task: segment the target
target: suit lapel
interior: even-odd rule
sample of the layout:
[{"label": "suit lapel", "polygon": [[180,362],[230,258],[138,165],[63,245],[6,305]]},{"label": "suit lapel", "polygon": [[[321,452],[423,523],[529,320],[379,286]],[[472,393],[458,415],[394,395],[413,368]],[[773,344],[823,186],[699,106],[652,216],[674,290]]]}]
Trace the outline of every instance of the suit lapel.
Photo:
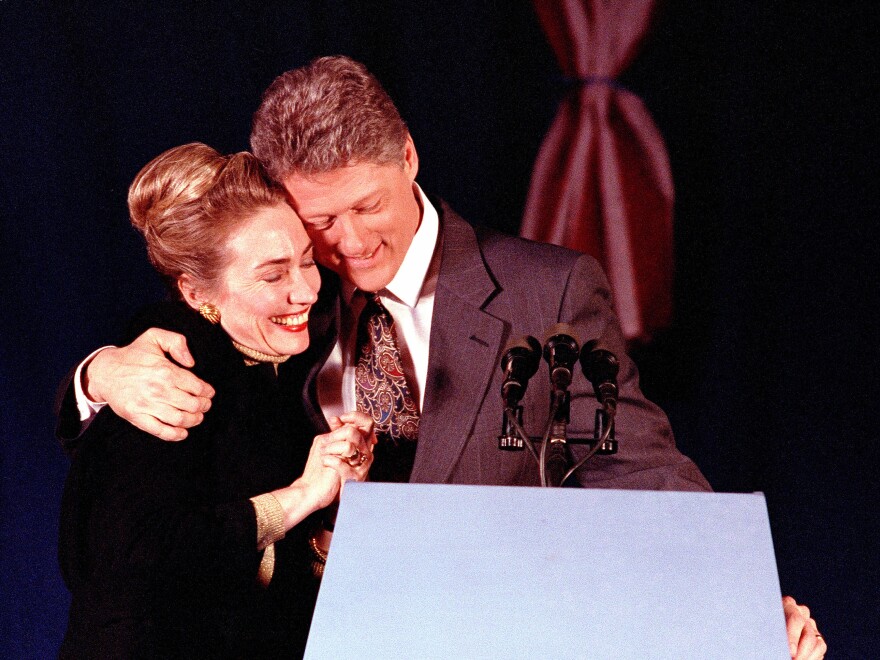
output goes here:
[{"label": "suit lapel", "polygon": [[492,376],[505,329],[502,321],[483,311],[483,307],[497,291],[498,287],[486,269],[473,228],[444,205],[440,205],[441,215],[442,255],[432,318],[426,390],[420,424],[418,448],[411,481],[441,483],[448,480],[472,430]]}]

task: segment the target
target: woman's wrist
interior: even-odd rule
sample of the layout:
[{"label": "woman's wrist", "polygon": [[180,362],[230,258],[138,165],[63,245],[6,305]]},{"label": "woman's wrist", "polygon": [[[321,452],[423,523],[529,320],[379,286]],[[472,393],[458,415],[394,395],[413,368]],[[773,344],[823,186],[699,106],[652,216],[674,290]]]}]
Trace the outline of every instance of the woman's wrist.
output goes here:
[{"label": "woman's wrist", "polygon": [[276,490],[271,493],[278,501],[284,513],[284,521],[285,529],[289,530],[313,513],[322,508],[319,498],[312,496],[309,488],[298,480],[289,486]]}]

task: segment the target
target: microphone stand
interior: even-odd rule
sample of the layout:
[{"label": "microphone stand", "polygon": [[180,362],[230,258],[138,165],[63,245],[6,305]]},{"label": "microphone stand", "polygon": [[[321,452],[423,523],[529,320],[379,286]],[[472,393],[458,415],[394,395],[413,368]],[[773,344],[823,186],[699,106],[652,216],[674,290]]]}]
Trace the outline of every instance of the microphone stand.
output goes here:
[{"label": "microphone stand", "polygon": [[[559,487],[595,454],[610,455],[618,452],[614,421],[616,406],[606,406],[596,410],[593,438],[567,437],[567,427],[570,420],[570,392],[551,392],[551,403],[548,421],[543,437],[530,437],[523,428],[523,406],[506,404],[503,416],[502,433],[498,437],[499,449],[506,451],[520,451],[527,449],[534,459],[539,469],[540,486],[545,487]],[[585,455],[566,471],[568,460],[567,444],[585,444],[591,447]],[[536,441],[541,443],[540,454],[535,448]]]},{"label": "microphone stand", "polygon": [[527,434],[522,426],[523,420],[523,407],[520,405],[511,406],[509,403],[505,408],[503,416],[502,427],[502,434],[498,437],[499,445],[499,449],[507,451],[519,451],[526,447],[536,462],[540,461],[531,438]]},{"label": "microphone stand", "polygon": [[551,406],[549,418],[548,431],[541,448],[540,474],[542,487],[560,487],[567,476],[566,471],[568,463],[567,448],[567,427],[570,420],[570,393],[566,390],[555,390],[551,395]]},{"label": "microphone stand", "polygon": [[612,406],[607,406],[596,410],[594,430],[594,437],[595,443],[588,452],[565,473],[562,482],[572,475],[594,455],[598,453],[605,455],[616,454],[618,450],[618,444],[615,438],[614,420],[616,408]]}]

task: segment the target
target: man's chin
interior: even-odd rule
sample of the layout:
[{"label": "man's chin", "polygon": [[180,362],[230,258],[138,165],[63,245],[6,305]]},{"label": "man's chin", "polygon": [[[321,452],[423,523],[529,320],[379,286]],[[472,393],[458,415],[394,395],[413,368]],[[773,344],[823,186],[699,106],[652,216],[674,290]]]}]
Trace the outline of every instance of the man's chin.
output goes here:
[{"label": "man's chin", "polygon": [[387,274],[383,271],[376,271],[375,269],[365,270],[353,268],[346,268],[337,272],[341,278],[348,282],[360,290],[370,292],[376,292],[386,287],[394,277]]}]

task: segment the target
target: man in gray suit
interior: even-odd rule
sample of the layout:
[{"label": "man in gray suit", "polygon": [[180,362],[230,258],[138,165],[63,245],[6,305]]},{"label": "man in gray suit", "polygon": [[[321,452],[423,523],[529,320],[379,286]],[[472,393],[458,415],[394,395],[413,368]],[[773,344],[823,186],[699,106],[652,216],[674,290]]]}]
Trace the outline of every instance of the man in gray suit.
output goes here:
[{"label": "man in gray suit", "polygon": [[[525,335],[540,336],[555,323],[568,323],[581,341],[597,340],[620,357],[620,399],[616,424],[619,452],[612,456],[595,456],[574,475],[583,486],[651,489],[706,490],[710,487],[694,464],[676,449],[666,416],[640,393],[635,366],[625,355],[623,339],[612,309],[607,281],[593,258],[552,246],[541,245],[470,226],[441,201],[429,199],[415,182],[419,164],[414,142],[388,95],[362,65],[339,57],[321,59],[280,76],[268,89],[254,119],[251,146],[272,177],[286,188],[292,205],[302,219],[315,246],[317,260],[328,269],[322,289],[323,303],[312,314],[314,347],[317,362],[306,383],[305,396],[316,426],[325,427],[344,411],[356,408],[357,328],[364,292],[377,295],[392,317],[406,380],[420,413],[417,443],[409,481],[421,482],[537,485],[537,468],[529,452],[500,452],[497,439],[502,420],[500,359],[507,341]],[[165,359],[165,351],[184,365],[192,361],[180,336],[153,329],[128,346],[99,352],[75,380],[92,400],[106,401],[117,413],[143,429],[171,441],[184,438],[186,428],[199,423],[213,393],[209,385]],[[826,647],[807,611],[787,598],[785,604],[793,657],[821,657]],[[571,436],[592,436],[596,399],[586,379],[578,373],[571,387]],[[539,436],[548,412],[550,384],[546,370],[538,371],[523,401],[526,431]]]}]

